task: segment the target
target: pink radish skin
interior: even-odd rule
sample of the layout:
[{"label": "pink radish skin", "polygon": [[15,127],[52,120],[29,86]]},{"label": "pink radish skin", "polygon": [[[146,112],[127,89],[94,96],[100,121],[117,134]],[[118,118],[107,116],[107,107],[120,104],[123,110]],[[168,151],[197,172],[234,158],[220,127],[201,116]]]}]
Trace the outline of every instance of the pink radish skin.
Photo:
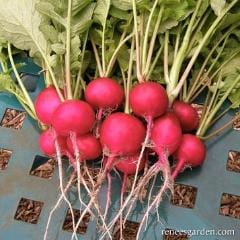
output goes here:
[{"label": "pink radish skin", "polygon": [[[39,147],[42,152],[46,155],[50,157],[55,157],[56,155],[55,141],[54,132],[52,129],[49,129],[45,131],[41,133],[41,134],[39,137]],[[57,139],[63,155],[64,153],[65,155],[65,151],[67,148],[66,140],[64,137],[60,136]]]},{"label": "pink radish skin", "polygon": [[[132,156],[123,157],[116,165],[115,163],[115,168],[126,175],[131,175],[136,173],[137,169],[137,162],[140,153],[138,153]],[[142,159],[139,166],[139,171],[143,170],[145,165],[146,161],[145,159]]]},{"label": "pink radish skin", "polygon": [[129,99],[130,105],[133,111],[136,115],[141,116],[147,118],[149,117],[154,118],[158,117],[162,115],[167,111],[169,102],[167,94],[165,90],[160,84],[153,82],[143,82],[145,83],[140,83],[133,87],[130,92]]},{"label": "pink radish skin", "polygon": [[[116,162],[116,158],[123,156],[132,155],[139,151],[144,140],[145,136],[145,128],[143,124],[140,120],[133,116],[125,113],[117,112],[107,117],[103,122],[100,129],[100,141],[102,145],[103,151],[108,154],[107,160],[103,161],[104,169],[103,173],[99,177],[98,185],[101,186],[101,185],[107,175],[109,184],[108,185],[107,199],[105,213],[105,218],[107,215],[109,206],[111,198],[111,180],[110,171]],[[101,188],[97,187],[97,194]]]},{"label": "pink radish skin", "polygon": [[35,101],[35,105],[34,103],[36,113],[39,120],[43,123],[47,125],[51,125],[53,117],[53,114],[54,112],[61,103],[61,101],[57,93],[56,89],[52,86],[51,86],[47,88],[40,92]]},{"label": "pink radish skin", "polygon": [[[76,141],[80,155],[80,161],[91,160],[93,160],[101,156],[102,151],[100,142],[92,135],[90,134],[86,134],[88,135],[78,136],[77,135]],[[70,138],[67,139],[67,144],[69,151],[73,156],[74,154],[74,150],[72,142]]]},{"label": "pink radish skin", "polygon": [[95,119],[95,114],[93,110],[89,104],[83,101],[77,100],[67,100],[61,104],[56,110],[53,115],[53,119],[52,124],[57,134],[64,136],[68,136],[71,132],[81,135],[88,133],[93,127]]},{"label": "pink radish skin", "polygon": [[161,187],[151,203],[151,205],[149,201],[147,209],[143,217],[139,227],[137,235],[137,239],[139,239],[140,233],[143,226],[144,222],[148,220],[148,216],[150,211],[155,207],[159,206],[160,203],[164,194],[168,189],[172,190],[173,186],[173,180],[172,182],[171,172],[168,160],[168,156],[169,156],[177,150],[181,143],[182,139],[182,130],[179,122],[175,114],[170,112],[163,116],[159,118],[154,122],[151,134],[151,139],[155,150],[159,157],[159,160],[151,167],[138,185],[145,185],[150,179],[161,171],[164,179],[163,183]]},{"label": "pink radish skin", "polygon": [[183,132],[190,132],[197,129],[197,128],[199,124],[199,117],[197,112],[195,108],[193,108],[190,104],[180,101],[175,101],[173,104],[172,108],[174,113],[175,113],[179,120],[182,128]]},{"label": "pink radish skin", "polygon": [[85,98],[88,103],[92,106],[97,109],[105,109],[109,108],[112,109],[118,108],[121,103],[123,102],[124,98],[124,92],[123,88],[114,80],[109,78],[102,77],[104,78],[99,78],[94,80],[89,83],[86,89],[85,94]]},{"label": "pink radish skin", "polygon": [[151,133],[151,140],[154,146],[154,149],[159,156],[161,158],[158,160],[164,163],[165,159],[164,155],[170,155],[176,151],[180,144],[182,139],[182,132],[180,124],[176,116],[172,113],[167,113],[167,114],[157,119],[154,123]]},{"label": "pink radish skin", "polygon": [[100,129],[100,141],[104,150],[113,156],[120,156],[131,155],[137,152],[140,148],[145,136],[145,128],[143,124],[140,120],[133,116],[125,113],[118,112],[110,115],[103,122]]},{"label": "pink radish skin", "polygon": [[197,137],[195,135],[189,134],[184,134],[180,145],[174,156],[178,161],[176,167],[173,172],[171,176],[175,179],[178,176],[179,172],[185,168],[186,166],[197,167],[202,165],[205,159],[206,155],[206,148],[202,141]]}]

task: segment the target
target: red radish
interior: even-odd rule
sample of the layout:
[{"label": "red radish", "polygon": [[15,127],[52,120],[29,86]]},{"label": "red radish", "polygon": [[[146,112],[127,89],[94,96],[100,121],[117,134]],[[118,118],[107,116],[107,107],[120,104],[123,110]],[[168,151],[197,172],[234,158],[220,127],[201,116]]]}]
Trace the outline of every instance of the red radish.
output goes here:
[{"label": "red radish", "polygon": [[129,98],[130,102],[130,105],[134,113],[139,116],[145,117],[146,119],[150,117],[155,118],[160,116],[164,114],[167,110],[169,101],[168,102],[168,97],[166,92],[164,88],[159,84],[155,82],[144,82],[138,84],[131,89]]},{"label": "red radish", "polygon": [[102,118],[104,111],[111,111],[118,108],[121,103],[123,102],[124,98],[124,91],[122,87],[114,80],[109,78],[103,77],[102,78],[98,78],[90,82],[87,86],[85,92],[85,98],[88,103],[96,109],[98,109],[97,118],[97,120],[94,131],[96,136],[99,137],[99,132],[100,122]]},{"label": "red radish", "polygon": [[179,146],[181,142],[182,136],[182,132],[179,121],[175,115],[175,114],[171,113],[167,113],[167,114],[157,119],[154,123],[154,125],[151,132],[151,139],[153,144],[154,149],[159,156],[159,160],[162,164],[166,160],[166,156],[168,156],[175,152]]},{"label": "red radish", "polygon": [[89,104],[83,101],[79,100],[67,100],[61,104],[56,110],[53,115],[53,119],[52,124],[56,132],[60,135],[67,136],[72,132],[81,135],[88,133],[93,127],[95,119],[95,115],[93,110]]},{"label": "red radish", "polygon": [[199,117],[197,112],[196,109],[189,104],[181,101],[175,101],[173,104],[172,108],[174,113],[175,113],[179,120],[182,128],[183,132],[189,132],[197,129],[197,128],[199,124]]},{"label": "red radish", "polygon": [[[142,157],[151,136],[151,130],[153,123],[153,119],[154,119],[162,115],[167,111],[169,102],[167,94],[165,90],[159,83],[151,82],[142,82],[144,83],[139,83],[131,89],[129,97],[129,102],[132,109],[135,114],[144,118],[147,122],[147,129],[146,136],[142,145],[141,153],[140,158]],[[136,172],[130,195],[130,197],[136,185],[137,174]],[[139,167],[137,165],[137,170]]]},{"label": "red radish", "polygon": [[139,227],[137,238],[138,240],[141,229],[144,223],[148,218],[149,213],[153,207],[158,207],[162,199],[163,194],[169,189],[172,189],[172,184],[173,182],[171,177],[171,173],[170,166],[168,161],[168,157],[176,151],[181,143],[182,137],[182,132],[180,124],[175,114],[170,112],[163,116],[157,119],[154,123],[151,133],[151,140],[153,144],[153,147],[159,157],[159,159],[148,171],[146,175],[145,175],[140,183],[138,183],[138,187],[144,186],[148,183],[150,179],[161,171],[162,171],[164,181],[162,186],[152,202],[148,207],[144,215]]},{"label": "red radish", "polygon": [[51,86],[47,88],[40,92],[35,101],[35,105],[34,103],[36,113],[39,120],[43,123],[49,125],[53,124],[52,123],[53,114],[54,112],[61,103],[61,101],[56,90],[53,86]]},{"label": "red radish", "polygon": [[178,161],[173,173],[172,176],[175,179],[181,170],[182,170],[187,166],[195,167],[200,166],[202,165],[205,159],[206,153],[206,148],[202,141],[197,137],[195,135],[189,134],[184,134],[182,139],[181,144],[178,149],[174,155],[174,156]]},{"label": "red radish", "polygon": [[101,126],[100,133],[100,141],[105,152],[108,152],[112,157],[120,156],[131,155],[137,152],[140,148],[145,136],[145,128],[143,124],[140,120],[133,116],[125,113],[119,112],[112,114],[106,118],[103,122]]},{"label": "red radish", "polygon": [[[76,135],[82,135],[88,133],[93,127],[95,119],[95,114],[91,106],[87,103],[83,101],[77,100],[67,100],[63,103],[54,111],[52,125],[58,135],[65,136],[71,136],[73,142],[76,161],[70,158],[72,164],[77,171],[77,182],[78,194],[81,204],[84,204],[81,198],[80,189],[80,183],[81,175],[79,159],[79,151],[76,142]],[[63,192],[62,174],[61,159],[62,158],[58,157],[59,173],[59,178],[61,182],[61,191]],[[72,233],[75,235],[77,232]]]},{"label": "red radish", "polygon": [[[53,129],[49,129],[45,131],[41,133],[41,134],[39,137],[39,146],[41,151],[46,155],[50,157],[52,157],[56,156],[55,140],[54,131]],[[64,137],[60,136],[58,136],[57,141],[58,139],[58,143],[62,152],[62,154],[65,154],[65,150],[67,149],[66,140]]]},{"label": "red radish", "polygon": [[[107,175],[109,180],[109,172],[112,168],[117,157],[131,155],[135,153],[140,150],[143,141],[145,137],[145,128],[143,124],[140,120],[133,116],[125,113],[118,112],[108,116],[103,122],[101,126],[100,133],[100,141],[102,145],[103,151],[108,156],[106,162],[103,162],[104,166],[104,171],[99,175],[95,190],[94,196],[98,195],[102,183]],[[90,200],[88,207],[89,209],[94,202],[94,198]],[[109,183],[108,201],[110,201],[110,187],[111,180]],[[108,210],[106,207],[106,211]]]},{"label": "red radish", "polygon": [[[131,175],[136,173],[137,167],[137,163],[140,153],[138,153],[131,156],[121,157],[121,159],[115,164],[115,168],[126,175]],[[145,159],[142,159],[140,162],[139,171],[140,171],[144,168],[145,164]]]},{"label": "red radish", "polygon": [[169,166],[168,157],[175,152],[178,148],[181,142],[182,136],[182,132],[180,124],[174,113],[168,113],[163,116],[159,118],[154,122],[153,127],[151,131],[151,139],[153,146],[154,151],[158,154],[159,159],[148,171],[145,175],[140,183],[138,183],[138,188],[140,191],[141,185],[145,186],[153,176],[159,173],[159,171],[165,172],[170,171],[168,168]]},{"label": "red radish", "polygon": [[102,109],[110,108],[113,109],[117,108],[122,102],[124,98],[124,91],[122,87],[114,80],[109,78],[103,77],[94,80],[90,82],[86,88],[85,93],[85,98],[87,102],[95,108]]},{"label": "red radish", "polygon": [[[70,136],[74,147],[74,154],[77,161],[71,161],[74,167],[77,171],[77,184],[78,194],[79,200],[82,205],[86,206],[82,199],[80,192],[80,186],[81,174],[79,157],[80,157],[78,148],[76,142],[76,135],[83,135],[89,132],[93,127],[95,120],[95,114],[91,106],[87,103],[83,101],[77,100],[67,100],[61,104],[54,112],[53,117],[52,125],[58,135],[65,136]],[[63,191],[64,191],[62,179],[62,170],[61,159],[62,158],[58,157],[59,173],[60,185],[61,191],[64,195]],[[76,230],[74,225],[73,235],[76,235]],[[95,198],[92,199],[95,201]]]},{"label": "red radish", "polygon": [[[102,151],[100,142],[92,135],[90,134],[86,134],[88,135],[78,136],[77,135],[76,141],[80,155],[80,161],[91,160],[93,160],[97,158],[101,155]],[[67,141],[67,145],[70,152],[71,153],[74,155],[74,148],[72,142],[70,138],[68,138]]]}]

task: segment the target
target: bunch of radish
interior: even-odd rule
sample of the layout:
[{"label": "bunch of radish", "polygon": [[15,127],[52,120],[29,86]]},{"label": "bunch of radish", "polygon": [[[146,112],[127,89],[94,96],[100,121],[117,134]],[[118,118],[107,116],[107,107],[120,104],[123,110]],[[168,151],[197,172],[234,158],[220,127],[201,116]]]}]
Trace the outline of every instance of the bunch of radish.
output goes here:
[{"label": "bunch of radish", "polygon": [[[90,213],[100,227],[100,240],[107,236],[112,239],[111,229],[120,221],[120,240],[124,239],[123,228],[136,203],[143,200],[147,204],[137,235],[138,240],[144,225],[148,223],[149,213],[159,206],[166,193],[172,193],[175,180],[185,169],[201,166],[204,162],[206,154],[205,140],[217,135],[240,117],[235,117],[218,129],[208,134],[210,127],[231,109],[239,107],[240,78],[239,73],[239,53],[237,47],[240,41],[236,36],[240,26],[235,20],[229,24],[237,11],[239,0],[225,1],[219,6],[211,1],[170,1],[148,0],[108,1],[104,0],[88,1],[59,1],[61,6],[53,6],[51,1],[31,1],[29,5],[23,0],[24,16],[19,15],[22,11],[2,11],[1,17],[0,42],[0,64],[3,71],[0,75],[0,92],[4,89],[8,92],[14,94],[30,116],[38,122],[41,130],[38,143],[42,153],[50,158],[55,158],[58,165],[60,196],[50,212],[43,240],[48,240],[48,231],[53,214],[64,200],[71,212],[73,227],[72,239],[78,240],[77,231],[86,214]],[[14,62],[13,55],[19,51],[27,52],[41,68],[44,75],[45,87],[36,98],[34,103],[25,86],[18,71],[18,66]],[[121,178],[121,188],[119,192],[119,211],[109,219],[114,182],[112,176]],[[67,193],[74,181],[77,182],[76,189],[81,215],[79,219],[75,218],[72,204]],[[72,173],[67,183],[64,182],[63,160],[69,165]],[[200,95],[203,102],[203,109],[201,117],[191,103],[198,102]],[[105,206],[99,206],[99,194],[106,194]],[[95,178],[90,174],[93,166],[97,166],[99,173]],[[223,111],[223,106],[228,98],[232,104]],[[159,176],[163,183],[158,187],[155,183]],[[101,192],[103,184],[107,184],[107,193]],[[10,79],[13,71],[17,84]],[[150,155],[154,155],[154,161],[150,161]],[[50,5],[51,13],[45,11]],[[22,28],[25,34],[19,34]],[[11,21],[4,20],[10,17]]]},{"label": "bunch of radish", "polygon": [[[56,157],[58,161],[61,192],[66,202],[71,205],[64,193],[62,178],[62,156],[68,156],[70,164],[78,174],[78,182],[79,198],[81,202],[80,184],[82,180],[80,168],[86,161],[96,159],[101,156],[103,169],[98,178],[97,185],[93,186],[89,193],[91,197],[90,201],[85,208],[85,212],[91,211],[92,206],[98,206],[96,197],[106,177],[109,183],[108,197],[104,216],[102,221],[106,220],[108,210],[111,200],[111,178],[110,173],[114,168],[123,174],[123,179],[121,197],[121,208],[119,212],[120,216],[127,205],[141,193],[142,188],[156,175],[161,172],[164,177],[163,190],[154,198],[158,200],[152,204],[159,204],[163,193],[169,188],[171,189],[173,180],[186,166],[198,166],[203,162],[205,155],[205,148],[202,142],[195,136],[188,133],[196,130],[199,121],[197,111],[190,105],[176,100],[170,108],[168,97],[164,87],[158,83],[149,81],[138,83],[131,88],[129,95],[129,101],[132,112],[126,113],[119,111],[120,107],[124,102],[124,90],[115,80],[108,78],[99,78],[92,81],[87,85],[85,93],[85,100],[67,100],[61,101],[56,90],[53,86],[44,89],[37,97],[35,103],[35,108],[38,119],[48,128],[39,137],[39,145],[42,152],[50,157]],[[129,200],[123,201],[126,181],[128,175],[135,175],[135,180]],[[158,161],[150,167],[146,156],[150,148],[159,156]],[[177,163],[172,173],[171,172],[168,157],[173,155]],[[136,185],[137,174],[145,168],[141,181]],[[79,224],[74,225],[76,230]],[[149,210],[153,207],[149,205]]]}]

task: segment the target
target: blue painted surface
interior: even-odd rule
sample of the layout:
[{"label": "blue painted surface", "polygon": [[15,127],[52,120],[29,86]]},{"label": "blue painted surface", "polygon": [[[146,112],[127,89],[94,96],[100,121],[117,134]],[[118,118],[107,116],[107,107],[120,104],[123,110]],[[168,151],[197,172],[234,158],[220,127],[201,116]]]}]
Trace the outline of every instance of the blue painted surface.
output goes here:
[{"label": "blue painted surface", "polygon": [[[29,175],[33,163],[34,157],[40,153],[37,145],[38,131],[34,122],[27,117],[21,130],[16,130],[0,127],[0,148],[10,149],[13,153],[6,170],[0,170],[0,240],[35,240],[42,239],[50,209],[54,205],[59,194],[58,183],[58,176],[56,168],[52,179],[44,179]],[[206,161],[202,168],[187,171],[178,178],[177,182],[197,187],[197,197],[194,209],[190,209],[174,206],[169,203],[169,198],[166,197],[159,208],[159,212],[161,219],[161,223],[157,222],[156,214],[150,215],[148,227],[147,231],[142,234],[142,239],[146,239],[157,240],[162,239],[161,230],[167,228],[179,230],[214,229],[235,229],[235,236],[193,236],[189,239],[196,240],[204,239],[209,240],[240,240],[240,220],[219,215],[220,200],[223,193],[227,193],[240,195],[240,174],[232,172],[226,170],[228,151],[233,150],[240,151],[240,133],[236,131],[229,131],[219,138],[214,139],[208,143],[208,153]],[[22,197],[38,201],[45,202],[39,220],[37,224],[30,224],[14,220],[14,216],[17,208],[18,203]],[[55,213],[50,227],[49,234],[49,239],[54,240],[65,240],[70,239],[71,234],[62,230],[62,225],[66,214],[67,208],[64,203]],[[21,109],[15,98],[9,95],[4,94],[0,94],[0,120],[7,108]],[[116,175],[114,179],[113,195],[113,206],[110,211],[110,215],[114,215],[118,205],[118,196],[120,183]],[[96,223],[90,221],[86,235],[79,235],[79,239],[92,239],[94,240],[99,238],[96,234]],[[39,69],[29,59],[26,71],[34,73],[38,73]],[[142,215],[140,205],[129,220],[140,221]],[[106,195],[106,184],[100,196],[100,202],[104,203]],[[39,82],[37,91],[30,95],[34,98],[41,87],[41,82]],[[230,118],[230,114],[223,119],[223,122]],[[65,164],[65,176],[69,174]],[[74,197],[74,189],[72,189],[72,200]],[[216,127],[222,124],[221,121]],[[74,205],[77,209],[78,204]]]}]

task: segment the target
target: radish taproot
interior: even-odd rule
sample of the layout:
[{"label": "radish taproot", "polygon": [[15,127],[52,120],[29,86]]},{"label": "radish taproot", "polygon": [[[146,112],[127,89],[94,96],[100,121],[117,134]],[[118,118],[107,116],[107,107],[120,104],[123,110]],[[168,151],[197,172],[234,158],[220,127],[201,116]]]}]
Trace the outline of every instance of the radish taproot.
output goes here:
[{"label": "radish taproot", "polygon": [[[131,175],[136,173],[137,169],[137,164],[138,158],[140,154],[140,152],[139,152],[135,154],[130,156],[120,157],[120,159],[116,161],[116,164],[114,166],[117,170],[121,172],[125,175]],[[145,166],[146,160],[145,159],[141,159],[139,169],[139,171],[143,170],[144,166]]]},{"label": "radish taproot", "polygon": [[[159,83],[153,82],[141,82],[136,85],[130,90],[129,98],[129,102],[131,107],[134,114],[145,119],[147,123],[147,130],[146,135],[144,140],[139,158],[142,158],[144,153],[145,149],[149,143],[149,140],[151,136],[151,130],[153,126],[153,120],[156,118],[161,116],[167,112],[168,106],[168,97],[166,92],[164,88]],[[137,175],[137,170],[135,176],[131,191],[129,195],[131,196],[136,185]],[[137,166],[138,171],[139,166]],[[140,161],[137,163],[140,164]]]},{"label": "radish taproot", "polygon": [[[100,141],[103,147],[103,151],[109,155],[111,159],[117,156],[122,156],[131,155],[135,153],[140,149],[145,137],[145,128],[143,124],[140,120],[133,116],[125,113],[119,112],[112,114],[106,118],[103,122],[101,126],[100,133]],[[111,164],[107,163],[107,167],[112,165],[112,161]]]},{"label": "radish taproot", "polygon": [[61,103],[61,100],[56,90],[53,86],[50,86],[41,91],[38,95],[35,101],[34,105],[37,116],[40,121],[45,124],[50,125],[52,124],[53,116],[54,113],[57,108]]},{"label": "radish taproot", "polygon": [[[154,121],[153,127],[151,131],[151,138],[152,146],[153,150],[157,153],[158,157],[157,162],[153,164],[145,175],[142,180],[138,185],[138,190],[146,185],[152,177],[153,177],[161,171],[166,173],[167,171],[169,174],[169,166],[168,157],[176,151],[181,143],[182,137],[182,132],[180,124],[177,118],[173,113],[170,112]],[[168,178],[169,180],[169,175]]]},{"label": "radish taproot", "polygon": [[60,104],[53,114],[53,119],[52,124],[55,130],[59,135],[68,136],[71,132],[82,135],[88,133],[93,127],[95,119],[95,115],[93,110],[91,106],[87,103],[83,101],[79,100],[67,100],[64,102]]},{"label": "radish taproot", "polygon": [[180,145],[174,155],[174,158],[177,159],[177,164],[171,176],[175,179],[178,175],[180,171],[184,170],[185,167],[194,167],[201,166],[203,163],[205,159],[206,155],[206,148],[202,141],[196,136],[191,134],[184,134]]},{"label": "radish taproot", "polygon": [[[104,181],[106,177],[112,169],[118,158],[122,156],[128,156],[134,154],[139,151],[144,140],[146,131],[143,123],[137,118],[129,114],[118,112],[110,115],[103,121],[100,130],[100,140],[103,150],[103,154],[108,158],[105,158],[103,171],[99,174],[98,178],[93,195],[88,204],[88,206],[83,212],[84,215],[91,207],[95,202],[95,198],[98,194],[100,190],[101,185]],[[109,193],[108,198],[110,199]],[[81,216],[80,220],[83,218]]]},{"label": "radish taproot", "polygon": [[177,118],[174,113],[169,112],[155,121],[151,133],[151,139],[153,146],[154,151],[156,152],[159,158],[157,162],[151,167],[142,179],[138,185],[139,188],[137,192],[139,194],[140,190],[149,182],[149,180],[161,171],[163,176],[163,184],[150,205],[149,204],[145,212],[139,227],[137,235],[137,239],[138,239],[142,228],[144,223],[148,218],[149,213],[154,207],[158,207],[162,199],[164,193],[169,189],[172,191],[173,185],[173,180],[171,174],[170,166],[169,164],[168,157],[176,151],[180,145],[182,140],[182,132],[180,124]]},{"label": "radish taproot", "polygon": [[[74,135],[73,140],[75,143],[77,134],[85,134],[89,132],[93,127],[95,119],[95,114],[91,106],[87,103],[83,101],[79,100],[67,100],[59,104],[59,105],[55,110],[52,115],[52,119],[51,123],[57,137],[58,136],[69,136]],[[73,220],[74,216],[72,207],[64,192],[63,181],[62,163],[61,154],[61,147],[58,142],[58,140],[56,137],[55,142],[56,154],[56,158],[58,162],[59,178],[61,192],[70,209]],[[80,193],[80,171],[79,162],[77,159],[75,168],[77,168],[78,182],[78,187],[79,199],[82,205],[83,203]],[[78,159],[79,155],[78,147],[75,150],[75,158]],[[73,235],[76,239],[76,232],[74,230]],[[74,161],[70,158],[70,162],[74,165]],[[75,229],[75,221],[73,221],[73,228]],[[47,233],[44,234],[47,236]]]},{"label": "radish taproot", "polygon": [[[100,77],[90,82],[87,86],[85,92],[85,98],[88,103],[94,108],[98,110],[97,118],[98,124],[98,125],[101,120],[104,112],[106,111],[110,111],[110,112],[118,108],[122,103],[124,99],[124,91],[121,85],[120,85],[114,80],[110,78],[104,77]],[[98,133],[98,128],[99,126],[97,126],[96,132],[97,131]]]},{"label": "radish taproot", "polygon": [[85,98],[88,103],[95,109],[98,111],[97,114],[97,120],[94,131],[97,138],[98,137],[99,139],[99,129],[101,121],[102,118],[105,113],[110,113],[121,105],[124,99],[124,91],[121,85],[119,84],[114,80],[110,78],[104,77],[100,77],[90,82],[87,86],[85,92]]},{"label": "radish taproot", "polygon": [[124,91],[122,87],[114,80],[110,78],[103,77],[94,80],[89,83],[86,88],[85,93],[85,98],[88,103],[93,107],[96,109],[114,109],[118,108],[123,101],[124,97]]},{"label": "radish taproot", "polygon": [[[42,152],[43,153],[49,157],[55,157],[56,155],[55,139],[55,135],[54,130],[50,128],[50,129],[44,131],[40,134],[39,139],[39,147]],[[61,154],[66,154],[67,146],[66,142],[66,138],[61,136],[58,136],[57,139],[61,150]]]},{"label": "radish taproot", "polygon": [[182,128],[183,132],[190,132],[197,129],[197,128],[199,124],[199,117],[196,109],[189,104],[181,101],[174,101],[172,108],[174,113],[175,113],[179,120]]},{"label": "radish taproot", "polygon": [[129,99],[131,108],[134,113],[135,114],[146,119],[151,118],[153,119],[162,115],[167,111],[168,107],[168,99],[167,94],[165,90],[161,85],[161,84],[154,82],[142,82],[144,83],[139,83],[133,87],[130,91]]},{"label": "radish taproot", "polygon": [[[97,158],[101,155],[102,151],[100,142],[92,135],[90,134],[85,134],[87,135],[77,136],[76,141],[80,155],[80,161],[91,160],[93,160]],[[70,138],[67,138],[67,146],[71,154],[72,153],[74,156],[74,147],[72,142]]]}]

